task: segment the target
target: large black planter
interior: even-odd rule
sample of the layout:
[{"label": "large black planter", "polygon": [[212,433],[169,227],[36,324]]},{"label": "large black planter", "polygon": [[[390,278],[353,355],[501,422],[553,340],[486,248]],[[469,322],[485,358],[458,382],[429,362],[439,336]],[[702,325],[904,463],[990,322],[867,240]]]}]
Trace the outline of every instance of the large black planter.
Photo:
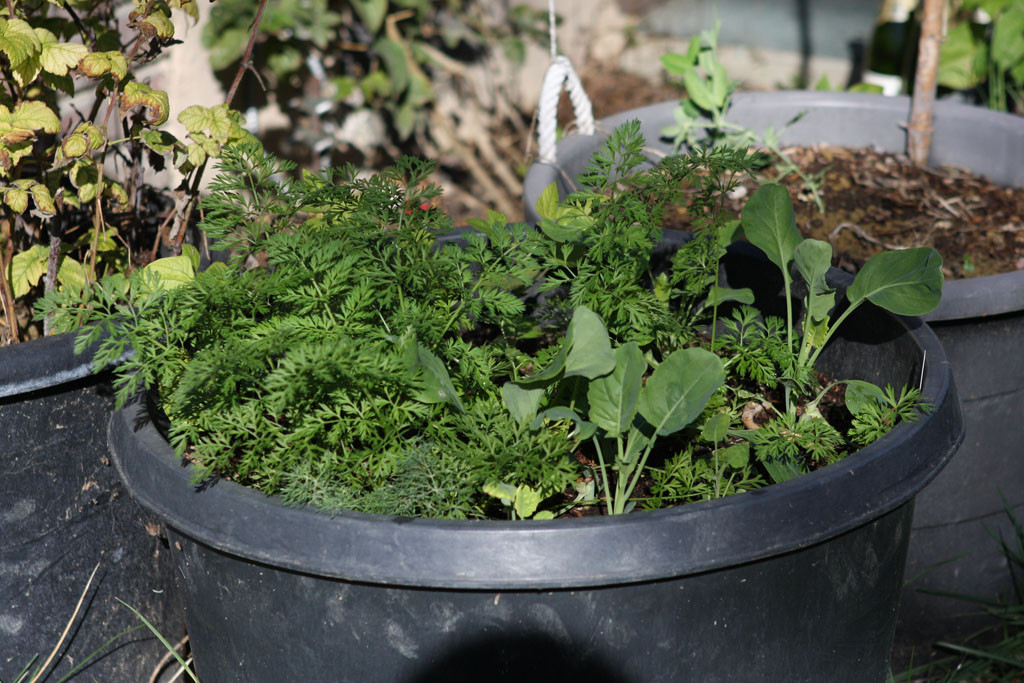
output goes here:
[{"label": "large black planter", "polygon": [[[109,435],[114,461],[134,497],[165,520],[169,530],[198,674],[201,680],[263,682],[314,680],[403,683],[482,681],[531,681],[645,683],[664,681],[882,681],[886,675],[915,493],[937,473],[962,439],[960,410],[946,360],[935,336],[916,319],[898,319],[868,309],[852,317],[844,338],[828,350],[825,362],[837,375],[898,384],[918,380],[926,353],[924,390],[937,409],[919,422],[900,426],[883,439],[838,463],[787,483],[726,499],[616,517],[520,522],[427,520],[346,513],[330,516],[308,508],[284,507],[278,500],[223,480],[197,489],[151,419],[144,400],[113,415]],[[743,258],[729,263],[730,283],[767,280],[755,272],[764,262]],[[778,305],[777,297],[761,296],[759,304]]]},{"label": "large black planter", "polygon": [[[113,636],[140,623],[115,597],[127,601],[177,639],[182,629],[180,615],[170,606],[173,585],[168,550],[144,526],[156,521],[130,499],[110,462],[103,436],[113,404],[106,376],[92,377],[87,356],[74,356],[72,336],[60,335],[0,349],[0,455],[4,464],[0,479],[0,679],[11,680],[37,653],[39,666],[57,643],[96,563],[100,568],[51,680],[56,680]],[[136,632],[117,640],[73,680],[92,681],[145,681],[164,652],[161,644],[146,631]]]},{"label": "large black planter", "polygon": [[[1004,510],[1003,495],[1010,509],[1024,521],[1024,423],[1016,410],[1024,398],[1024,363],[1020,362],[1019,341],[1024,338],[1024,271],[945,283],[940,307],[925,317],[946,349],[963,403],[967,436],[956,458],[917,499],[907,567],[908,586],[903,596],[897,644],[906,650],[916,646],[919,662],[930,643],[940,639],[959,639],[992,622],[986,617],[964,615],[979,609],[970,603],[925,592],[944,591],[993,599],[1013,591],[1009,568],[992,535],[1013,536],[1013,528]],[[829,144],[853,147],[874,147],[894,153],[905,150],[905,124],[909,116],[909,98],[846,93],[776,92],[737,94],[728,120],[760,132],[770,126],[780,129],[799,112],[807,114],[782,132],[783,144]],[[951,102],[937,102],[930,164],[952,164],[983,174],[999,184],[1024,187],[1024,119]],[[570,136],[559,144],[559,164],[564,174],[554,167],[535,163],[525,181],[525,200],[528,218],[536,219],[534,206],[541,191],[552,182],[558,182],[564,193],[603,137]],[[609,131],[626,120],[640,118],[649,146],[667,152],[670,145],[659,137],[662,127],[672,123],[673,102],[625,112],[602,122],[601,129]]]}]

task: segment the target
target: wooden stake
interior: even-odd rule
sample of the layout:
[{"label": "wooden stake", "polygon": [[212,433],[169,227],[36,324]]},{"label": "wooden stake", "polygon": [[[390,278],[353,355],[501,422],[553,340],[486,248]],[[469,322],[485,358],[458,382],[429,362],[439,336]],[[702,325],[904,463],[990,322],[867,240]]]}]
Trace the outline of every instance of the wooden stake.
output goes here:
[{"label": "wooden stake", "polygon": [[908,156],[915,165],[924,167],[927,163],[933,130],[933,111],[936,92],[940,50],[943,37],[943,15],[945,7],[945,0],[923,0],[922,25],[918,51],[910,120],[908,127]]}]

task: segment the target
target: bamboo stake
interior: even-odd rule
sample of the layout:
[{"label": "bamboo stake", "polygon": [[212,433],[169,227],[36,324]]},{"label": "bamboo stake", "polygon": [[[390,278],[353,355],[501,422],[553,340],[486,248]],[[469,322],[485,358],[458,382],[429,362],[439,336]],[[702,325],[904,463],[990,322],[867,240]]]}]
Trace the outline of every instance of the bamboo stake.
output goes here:
[{"label": "bamboo stake", "polygon": [[945,0],[923,0],[921,37],[919,42],[910,120],[908,128],[908,156],[915,165],[924,167],[927,163],[933,130],[933,111],[937,85],[937,76],[941,44],[943,37],[943,15],[945,7]]}]

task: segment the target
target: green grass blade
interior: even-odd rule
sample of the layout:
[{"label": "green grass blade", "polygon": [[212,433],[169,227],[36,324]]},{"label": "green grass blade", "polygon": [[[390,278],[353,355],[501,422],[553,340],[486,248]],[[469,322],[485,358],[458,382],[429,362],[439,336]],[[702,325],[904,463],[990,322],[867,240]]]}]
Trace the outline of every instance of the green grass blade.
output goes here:
[{"label": "green grass blade", "polygon": [[118,598],[114,598],[132,612],[160,641],[164,646],[175,658],[194,683],[199,683],[199,679],[192,673],[184,659],[180,656],[174,648],[151,622],[144,617],[139,611],[127,603]]}]

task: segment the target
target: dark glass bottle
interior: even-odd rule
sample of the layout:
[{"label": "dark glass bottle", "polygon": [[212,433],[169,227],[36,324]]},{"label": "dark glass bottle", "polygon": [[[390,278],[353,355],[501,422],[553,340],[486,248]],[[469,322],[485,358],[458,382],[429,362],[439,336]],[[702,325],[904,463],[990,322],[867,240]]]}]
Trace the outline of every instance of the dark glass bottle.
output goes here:
[{"label": "dark glass bottle", "polygon": [[870,44],[863,82],[880,86],[884,95],[897,95],[907,91],[912,76],[918,31],[914,18],[914,11],[918,0],[884,0],[878,15]]}]

